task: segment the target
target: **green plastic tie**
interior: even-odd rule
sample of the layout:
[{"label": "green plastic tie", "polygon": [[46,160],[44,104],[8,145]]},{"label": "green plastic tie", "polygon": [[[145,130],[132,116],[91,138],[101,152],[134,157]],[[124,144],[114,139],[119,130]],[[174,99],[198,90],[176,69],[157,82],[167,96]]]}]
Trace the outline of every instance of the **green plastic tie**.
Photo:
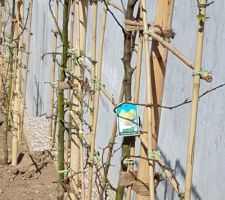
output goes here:
[{"label": "green plastic tie", "polygon": [[207,17],[205,15],[199,14],[198,16],[197,14],[197,19],[200,21],[205,19]]},{"label": "green plastic tie", "polygon": [[96,79],[91,79],[91,83],[95,83],[94,84],[96,83]]},{"label": "green plastic tie", "polygon": [[96,83],[95,88],[97,91],[101,91],[101,84]]},{"label": "green plastic tie", "polygon": [[135,164],[135,160],[133,159],[127,158],[123,160],[123,164],[126,165],[134,165]]},{"label": "green plastic tie", "polygon": [[144,30],[143,33],[143,35],[152,35],[150,34],[155,32],[156,31],[152,29],[152,30],[147,29],[149,30]]},{"label": "green plastic tie", "polygon": [[208,70],[201,70],[199,71],[194,71],[192,74],[193,77],[198,76],[201,78],[202,78],[203,74],[208,73],[212,73]]},{"label": "green plastic tie", "polygon": [[90,156],[88,157],[88,161],[91,163],[98,163],[100,160],[98,154],[93,155],[95,156]]},{"label": "green plastic tie", "polygon": [[69,170],[67,169],[63,170],[59,170],[58,173],[60,174],[64,174],[66,177],[68,174]]},{"label": "green plastic tie", "polygon": [[148,159],[153,160],[154,160],[158,157],[161,157],[161,154],[159,150],[155,151],[148,151]]},{"label": "green plastic tie", "polygon": [[198,8],[206,8],[215,2],[213,0],[212,2],[206,3],[198,3]]}]

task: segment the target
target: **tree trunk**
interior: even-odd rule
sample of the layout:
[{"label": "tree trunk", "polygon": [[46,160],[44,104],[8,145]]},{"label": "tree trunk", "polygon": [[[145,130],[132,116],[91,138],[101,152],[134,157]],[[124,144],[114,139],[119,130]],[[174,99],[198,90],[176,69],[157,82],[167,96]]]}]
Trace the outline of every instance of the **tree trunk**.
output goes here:
[{"label": "tree trunk", "polygon": [[[124,51],[122,60],[124,65],[124,83],[123,81],[124,89],[125,101],[131,101],[132,98],[131,93],[131,87],[133,70],[131,67],[131,62],[133,50],[132,39],[132,32],[126,31],[124,31]],[[127,157],[129,157],[130,153],[130,144],[134,142],[134,138],[129,137],[125,137],[123,140],[122,147],[122,158]],[[133,14],[135,5],[137,1],[138,0],[129,0],[127,4],[127,10],[125,14],[125,19],[133,20]],[[122,200],[123,198],[124,191],[124,187],[118,186],[116,190],[116,200]],[[121,165],[121,171],[126,171],[127,167],[122,164]]]},{"label": "tree trunk", "polygon": [[[58,165],[59,177],[59,181],[63,187],[64,179],[64,172],[63,174],[64,167],[64,130],[65,132],[64,125],[64,90],[58,87],[58,99],[57,103],[58,111]],[[63,11],[63,22],[62,41],[63,48],[62,52],[61,65],[59,69],[59,82],[64,82],[65,78],[65,68],[67,67],[67,63],[68,57],[67,58],[68,48],[68,22],[69,18],[68,5],[68,0],[64,0]],[[60,194],[59,193],[57,199],[62,200],[63,200],[63,197],[64,193],[62,190]]]}]

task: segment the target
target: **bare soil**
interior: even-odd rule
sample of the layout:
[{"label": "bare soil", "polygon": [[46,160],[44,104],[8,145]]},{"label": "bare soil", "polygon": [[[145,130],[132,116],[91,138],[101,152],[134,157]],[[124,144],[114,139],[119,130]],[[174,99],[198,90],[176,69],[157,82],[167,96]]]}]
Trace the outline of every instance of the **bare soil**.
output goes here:
[{"label": "bare soil", "polygon": [[57,194],[56,190],[58,185],[57,180],[56,168],[51,158],[48,153],[44,152],[35,153],[31,155],[27,151],[25,146],[19,157],[19,162],[18,166],[14,167],[10,165],[6,166],[0,166],[0,200],[44,200],[57,199]]}]

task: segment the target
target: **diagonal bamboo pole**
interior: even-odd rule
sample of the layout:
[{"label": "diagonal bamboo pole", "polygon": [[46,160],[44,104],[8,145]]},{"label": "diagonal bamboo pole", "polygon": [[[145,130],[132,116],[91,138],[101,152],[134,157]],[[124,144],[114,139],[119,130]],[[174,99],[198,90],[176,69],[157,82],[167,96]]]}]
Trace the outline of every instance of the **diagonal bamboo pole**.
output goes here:
[{"label": "diagonal bamboo pole", "polygon": [[[166,71],[166,67],[168,54],[168,49],[161,45],[157,40],[153,40],[152,45],[150,57],[151,66],[151,73],[152,77],[151,79],[152,83],[153,97],[153,104],[161,104],[162,102],[164,84]],[[174,0],[157,0],[156,14],[154,24],[161,27],[163,29],[171,29],[172,19],[174,4]],[[154,138],[153,136],[154,141],[153,146],[155,150],[157,147],[157,141],[160,119],[161,108],[153,108],[153,128],[154,126],[153,132]],[[146,183],[148,182],[146,174],[144,172],[148,169],[148,164],[145,159],[140,159],[139,163],[138,174],[139,179]],[[141,157],[147,158],[147,154],[146,154],[144,146],[141,145],[140,154]],[[146,199],[148,198],[138,194],[136,195],[137,200],[142,199]],[[146,120],[143,121],[144,127],[146,127]],[[143,137],[147,139],[147,135],[143,133]]]},{"label": "diagonal bamboo pole", "polygon": [[[146,34],[144,34],[145,53],[146,63],[147,83],[147,103],[152,103],[152,90],[151,77],[150,60],[146,58],[148,58],[150,54],[149,49],[149,36]],[[148,151],[150,154],[153,150],[153,144],[152,129],[153,131],[152,124],[152,112],[151,108],[147,108],[147,122],[148,142]],[[155,198],[154,183],[154,165],[153,161],[150,160],[149,163],[149,195],[151,200],[154,200]],[[142,0],[142,8],[143,16],[144,30],[146,31],[148,28],[147,15],[147,11],[146,0]]]},{"label": "diagonal bamboo pole", "polygon": [[20,137],[21,122],[20,119],[21,115],[20,111],[21,85],[21,73],[22,55],[23,35],[20,35],[23,31],[21,26],[23,18],[23,0],[17,1],[16,21],[17,21],[16,28],[16,37],[20,37],[18,39],[18,47],[17,51],[18,55],[17,56],[18,60],[16,62],[15,90],[13,108],[13,129],[12,148],[12,166],[16,166],[17,164],[17,160],[18,152]]},{"label": "diagonal bamboo pole", "polygon": [[[183,193],[182,192],[179,184],[175,178],[173,174],[166,166],[164,162],[161,157],[156,156],[155,160],[159,165],[162,168],[163,172],[165,175],[167,179],[175,191],[177,193],[178,197],[182,197]],[[142,136],[144,135],[140,135],[140,139],[142,144],[145,149],[149,148],[148,147],[148,143],[144,137]]]},{"label": "diagonal bamboo pole", "polygon": [[[185,188],[185,195],[184,199],[187,200],[191,200],[191,191],[192,183],[193,171],[194,157],[195,143],[196,129],[197,121],[198,105],[198,101],[200,85],[200,76],[193,76],[193,89],[192,102],[190,120],[189,132],[188,145],[187,157],[186,166]],[[203,44],[204,38],[205,19],[206,15],[206,7],[202,6],[203,7],[199,7],[199,15],[197,16],[202,16],[200,20],[199,18],[198,24],[197,41],[196,49],[195,62],[195,69],[194,67],[195,72],[197,72],[201,71],[202,63]],[[201,5],[207,5],[208,2],[205,0],[200,0],[198,6]]]},{"label": "diagonal bamboo pole", "polygon": [[26,59],[26,68],[25,73],[24,86],[23,95],[22,112],[22,117],[21,115],[22,123],[21,134],[25,134],[23,133],[24,129],[24,117],[26,106],[27,87],[28,75],[29,60],[30,56],[30,47],[32,31],[32,21],[33,5],[33,0],[31,0],[29,4],[29,27],[27,41],[27,45],[26,54],[27,52]]},{"label": "diagonal bamboo pole", "polygon": [[[100,41],[98,57],[97,70],[96,84],[100,85],[101,81],[102,65],[103,56],[104,42],[106,25],[107,15],[107,10],[105,6],[104,6],[103,10],[102,23]],[[95,97],[95,106],[93,124],[91,138],[90,140],[91,144],[91,148],[89,157],[91,160],[94,156],[95,142],[97,126],[98,115],[99,107],[100,94],[100,90],[96,90]],[[91,200],[92,196],[92,189],[93,171],[93,164],[91,163],[89,167],[88,180],[88,200]]]},{"label": "diagonal bamboo pole", "polygon": [[[54,144],[55,140],[55,126],[54,119],[55,121],[54,110],[55,109],[54,102],[54,87],[52,87],[50,95],[50,115],[51,117],[49,125],[49,135],[51,139],[52,145]],[[57,43],[58,35],[57,30],[58,32],[57,25],[58,24],[55,24],[54,28],[53,32],[54,30],[53,48],[53,52],[56,52],[57,48]],[[55,81],[55,77],[56,59],[56,55],[53,56],[53,61],[51,65],[51,82],[53,82]],[[54,10],[56,22],[54,23],[58,23],[59,5],[59,4],[58,0],[55,0],[54,6]]]}]

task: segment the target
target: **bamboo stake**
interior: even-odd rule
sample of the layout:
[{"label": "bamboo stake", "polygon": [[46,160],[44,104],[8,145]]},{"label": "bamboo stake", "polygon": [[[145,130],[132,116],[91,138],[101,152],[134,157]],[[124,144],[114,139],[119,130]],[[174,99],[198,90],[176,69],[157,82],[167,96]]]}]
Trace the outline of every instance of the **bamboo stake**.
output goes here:
[{"label": "bamboo stake", "polygon": [[[93,4],[93,13],[92,20],[93,18],[92,33],[92,45],[91,56],[93,61],[96,61],[96,44],[97,26],[97,16],[98,6],[98,2],[94,3]],[[91,88],[92,94],[91,92],[90,99],[90,119],[89,117],[90,127],[94,126],[93,125],[94,113],[94,100],[95,82],[95,72],[96,62],[93,62],[91,66],[91,82],[92,80]],[[92,134],[91,132],[90,134]],[[92,133],[92,130],[91,131]]]},{"label": "bamboo stake", "polygon": [[20,144],[22,140],[22,130],[23,122],[22,116],[23,110],[20,109],[22,108],[21,106],[23,103],[23,96],[21,90],[22,84],[21,86],[22,76],[22,69],[23,49],[22,51],[23,45],[23,37],[24,29],[23,25],[24,15],[24,0],[21,0],[17,2],[20,3],[21,3],[21,7],[19,15],[19,25],[18,23],[19,29],[19,34],[21,34],[19,41],[19,46],[18,59],[20,72],[19,79],[19,97],[19,103],[18,107],[19,113],[18,112],[19,116],[18,132],[19,144]]},{"label": "bamboo stake", "polygon": [[[141,33],[139,33],[138,50],[137,62],[136,73],[135,81],[134,98],[134,103],[138,103],[139,101],[140,82],[141,76],[142,57],[143,47],[143,38]],[[130,152],[130,154],[131,158],[135,156],[135,139],[131,145]],[[128,187],[127,196],[126,194],[126,199],[129,200],[131,199],[131,192],[132,186]],[[135,166],[131,165],[130,164],[129,171],[133,172]]]},{"label": "bamboo stake", "polygon": [[157,41],[170,51],[172,53],[184,63],[191,69],[194,69],[194,66],[192,62],[174,47],[169,43],[166,41],[160,36],[158,36],[155,32],[154,34],[154,30],[150,31],[147,30],[146,33],[148,33],[151,37]]},{"label": "bamboo stake", "polygon": [[[79,10],[82,12],[79,12],[79,17],[80,35],[82,36],[80,39],[80,49],[85,55],[86,49],[86,38],[87,26],[87,22],[88,4],[88,0],[80,0],[79,3]],[[84,173],[81,173],[81,192],[82,200],[86,199],[85,198],[85,188]],[[82,171],[84,168],[84,164],[83,147],[81,141],[80,144],[80,167]],[[82,67],[81,71],[82,69],[82,79],[84,79],[84,71]],[[80,129],[82,132],[82,125],[81,123]]]},{"label": "bamboo stake", "polygon": [[12,148],[12,166],[16,166],[17,165],[18,147],[20,139],[20,134],[19,136],[20,130],[20,125],[21,127],[20,119],[21,115],[20,114],[20,101],[21,93],[20,95],[21,89],[21,74],[22,54],[22,50],[21,50],[23,43],[22,34],[20,37],[19,34],[23,31],[21,25],[20,27],[20,22],[22,25],[23,13],[23,1],[17,1],[17,7],[16,18],[17,22],[16,27],[16,37],[18,37],[19,35],[18,42],[18,60],[16,64],[16,68],[15,87],[14,103],[13,108],[13,129]]},{"label": "bamboo stake", "polygon": [[[80,141],[78,135],[80,130],[82,130],[82,123],[79,117],[80,116],[75,115],[75,120],[73,120],[75,126],[78,127],[78,133],[77,130],[72,130],[71,134],[71,162],[70,160],[71,166],[71,170],[76,173],[80,171]],[[76,29],[77,27],[76,36],[76,47],[78,55],[79,57],[80,55],[80,29],[80,16],[79,11],[80,13],[79,5],[79,1],[77,0],[75,1],[76,21]],[[77,113],[81,113],[82,109],[81,100],[82,96],[82,92],[81,83],[77,80],[73,81],[78,87],[76,93],[77,93],[77,97],[78,98],[74,97],[74,105],[79,105],[77,106],[72,109]],[[79,183],[79,175],[76,175],[72,177],[72,186],[76,186],[77,187]],[[82,77],[81,67],[76,65],[75,70],[75,75],[78,77]],[[71,199],[76,199],[75,194],[70,194]],[[73,189],[76,191],[75,187]]]},{"label": "bamboo stake", "polygon": [[[103,12],[102,23],[100,41],[98,59],[97,68],[97,72],[96,83],[99,85],[101,82],[102,64],[103,57],[104,41],[106,25],[107,15],[107,10],[105,6],[104,5]],[[91,141],[90,139],[91,145],[90,158],[93,158],[94,154],[95,144],[96,133],[97,127],[98,113],[99,109],[100,91],[101,90],[96,90],[95,97],[95,106],[93,123],[93,127],[91,137]],[[92,196],[92,189],[93,171],[93,164],[90,164],[89,168],[88,181],[88,200],[91,200]]]},{"label": "bamboo stake", "polygon": [[[75,1],[73,0],[71,1],[70,2],[69,8],[70,12],[70,16],[71,16],[69,20],[71,20],[70,23],[70,31],[69,48],[72,49],[73,49],[74,37],[74,27],[75,9]],[[65,156],[65,163],[66,163],[65,168],[67,171],[69,160],[69,146],[70,140],[69,138],[71,134],[71,128],[70,126],[72,122],[71,117],[70,115],[66,115],[66,122],[68,122],[69,126],[67,133],[65,136]],[[72,71],[73,62],[71,57],[68,61],[68,71]],[[70,102],[71,100],[71,89],[69,88],[67,92],[67,101]],[[73,111],[72,110],[72,105],[69,104],[68,109],[69,112]]]},{"label": "bamboo stake", "polygon": [[[150,61],[152,65],[151,70],[151,75],[153,98],[153,104],[157,104],[161,105],[162,101],[163,91],[166,71],[166,67],[168,54],[168,49],[163,46],[159,44],[157,40],[153,40],[152,44],[150,57]],[[174,0],[157,0],[156,14],[154,24],[162,29],[171,29],[173,10],[174,4]],[[155,150],[157,147],[157,142],[160,119],[161,108],[153,108],[153,128],[154,126],[153,132],[154,138],[153,136],[154,141],[153,146]],[[144,159],[140,159],[139,163],[138,174],[138,179],[144,182],[148,182],[147,176],[146,176],[145,172],[149,164]],[[143,146],[141,145],[140,156],[147,159],[147,155]],[[148,198],[137,193],[136,199],[139,200],[146,199]],[[141,135],[145,138],[147,138],[147,134]],[[144,120],[144,127],[146,127],[146,120]]]},{"label": "bamboo stake", "polygon": [[29,61],[30,55],[30,47],[32,31],[32,18],[33,4],[33,0],[30,0],[29,7],[29,28],[27,42],[27,47],[26,52],[27,50],[26,59],[26,69],[25,73],[24,88],[23,94],[24,98],[23,96],[22,111],[22,115],[21,117],[22,121],[21,134],[25,134],[23,133],[24,129],[24,117],[26,105],[27,88],[28,74]]},{"label": "bamboo stake", "polygon": [[[148,107],[147,110],[147,120],[148,144],[148,151],[150,154],[153,150],[153,146],[152,130],[152,114],[151,116],[152,111],[150,107]],[[147,83],[147,103],[152,103],[152,90],[151,77],[150,60],[148,59],[146,59],[146,63]],[[154,200],[155,198],[154,183],[154,165],[153,161],[150,160],[149,163],[149,195],[151,200]],[[142,8],[143,16],[144,30],[146,31],[148,28],[147,15],[147,11],[146,0],[142,0]],[[145,58],[148,58],[150,54],[149,49],[149,36],[146,34],[144,34],[145,54]]]},{"label": "bamboo stake", "polygon": [[[54,144],[55,140],[55,131],[54,114],[55,113],[54,110],[55,109],[54,102],[54,87],[52,87],[50,95],[50,113],[51,117],[49,125],[49,134],[51,139],[52,145]],[[55,77],[56,59],[56,55],[53,56],[53,61],[51,65],[51,82],[53,82],[55,81]],[[57,48],[57,43],[58,35],[57,30],[58,32],[57,25],[58,24],[55,24],[54,27],[54,33],[53,48],[53,52],[56,52]],[[55,23],[58,23],[59,5],[59,4],[58,0],[55,0],[54,9],[55,17],[56,21]]]},{"label": "bamboo stake", "polygon": [[[95,92],[95,77],[96,69],[95,71],[96,66],[96,62],[95,62],[97,58],[96,57],[96,53],[97,47],[96,49],[97,40],[96,42],[97,34],[97,18],[98,6],[98,2],[93,2],[93,13],[92,20],[93,18],[92,31],[92,45],[91,56],[94,63],[92,63],[91,68],[91,82],[92,80],[91,87],[91,91],[92,91],[90,95],[90,114],[89,123],[91,128],[90,131],[90,135],[93,135],[94,116],[94,112]],[[92,184],[92,176],[91,178],[89,174],[88,179],[88,184]],[[90,198],[91,198],[91,194],[91,190],[89,193],[90,188],[88,191],[88,194],[90,197],[89,196],[87,197]],[[93,143],[89,144],[92,145],[92,144]]]},{"label": "bamboo stake", "polygon": [[[187,200],[191,200],[191,193],[192,181],[193,173],[194,155],[195,145],[196,127],[197,121],[198,105],[198,101],[200,85],[200,76],[194,76],[193,79],[193,88],[192,103],[190,119],[189,133],[188,144],[187,158],[186,165],[185,189],[185,195],[184,199]],[[203,46],[204,36],[205,21],[206,11],[206,7],[202,6],[204,7],[199,7],[199,15],[197,16],[202,16],[200,20],[199,18],[197,37],[196,53],[195,58],[195,69],[194,67],[195,72],[201,71],[202,63]],[[205,0],[200,0],[198,5],[207,5],[208,2]]]}]

